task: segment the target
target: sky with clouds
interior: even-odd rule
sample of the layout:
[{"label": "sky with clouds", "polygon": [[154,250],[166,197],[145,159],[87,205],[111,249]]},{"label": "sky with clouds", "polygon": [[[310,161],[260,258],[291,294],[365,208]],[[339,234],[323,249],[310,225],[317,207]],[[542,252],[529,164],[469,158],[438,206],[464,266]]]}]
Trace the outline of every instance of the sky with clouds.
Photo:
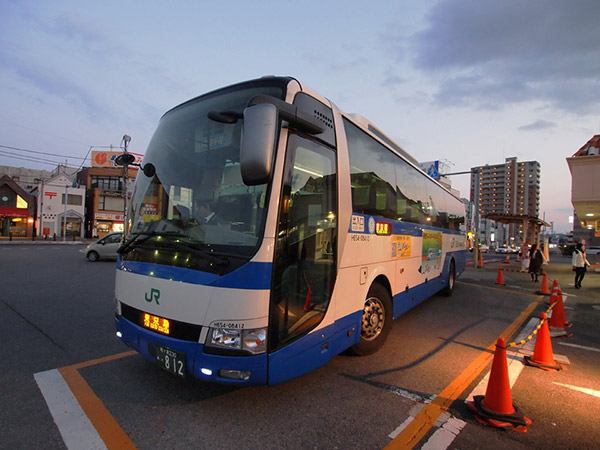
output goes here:
[{"label": "sky with clouds", "polygon": [[[571,176],[565,160],[600,131],[600,2],[596,0],[385,0],[368,3],[355,0],[307,1],[227,1],[72,1],[0,0],[0,164],[52,170],[59,161],[78,168],[90,147],[119,146],[123,134],[131,135],[130,151],[143,154],[161,115],[176,104],[219,87],[269,74],[294,76],[347,111],[364,115],[420,161],[447,160],[451,172],[465,171],[478,165],[503,163],[505,158],[515,156],[522,161],[539,160],[542,174],[541,214],[561,232],[569,230]],[[469,175],[451,176],[453,186],[469,197]]]}]

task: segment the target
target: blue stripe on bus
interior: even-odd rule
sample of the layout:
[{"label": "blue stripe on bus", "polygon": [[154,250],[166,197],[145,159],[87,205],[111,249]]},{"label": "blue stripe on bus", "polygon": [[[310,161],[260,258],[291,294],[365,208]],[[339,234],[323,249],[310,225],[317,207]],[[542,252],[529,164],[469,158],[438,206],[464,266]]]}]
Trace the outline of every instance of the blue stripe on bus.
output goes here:
[{"label": "blue stripe on bus", "polygon": [[225,275],[221,276],[205,272],[170,266],[142,262],[124,261],[120,261],[117,268],[123,271],[147,276],[194,284],[225,288],[265,290],[270,288],[272,263],[262,262],[250,262],[235,270]]},{"label": "blue stripe on bus", "polygon": [[353,216],[357,216],[364,217],[364,227],[363,231],[356,231],[352,230],[352,223],[349,224],[348,232],[354,234],[371,234],[375,235],[375,232],[371,233],[368,228],[368,223],[370,218],[373,218],[375,222],[384,222],[392,225],[392,229],[391,234],[396,235],[405,235],[417,237],[422,237],[422,230],[440,231],[445,234],[458,235],[463,235],[464,233],[458,230],[452,230],[418,223],[395,220],[374,216],[353,213]]}]

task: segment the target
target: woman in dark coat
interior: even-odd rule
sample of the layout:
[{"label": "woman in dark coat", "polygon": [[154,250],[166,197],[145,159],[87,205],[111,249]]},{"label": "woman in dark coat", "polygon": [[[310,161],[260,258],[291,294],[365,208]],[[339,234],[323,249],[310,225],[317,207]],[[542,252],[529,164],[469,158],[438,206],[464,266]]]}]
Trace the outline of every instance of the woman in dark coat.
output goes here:
[{"label": "woman in dark coat", "polygon": [[541,269],[542,265],[545,261],[545,258],[540,250],[538,249],[536,244],[532,244],[531,248],[529,253],[530,261],[528,272],[529,272],[531,277],[531,281],[538,282],[538,275],[542,274]]}]

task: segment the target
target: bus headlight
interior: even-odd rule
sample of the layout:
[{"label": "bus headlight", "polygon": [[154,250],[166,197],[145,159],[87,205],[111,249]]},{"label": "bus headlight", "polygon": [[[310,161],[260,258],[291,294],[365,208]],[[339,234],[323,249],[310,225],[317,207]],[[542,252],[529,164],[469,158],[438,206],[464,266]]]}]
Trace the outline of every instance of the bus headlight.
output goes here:
[{"label": "bus headlight", "polygon": [[211,328],[208,335],[206,345],[231,350],[240,350],[249,352],[253,354],[259,354],[266,352],[266,338],[267,332],[266,328],[250,329],[243,329]]}]

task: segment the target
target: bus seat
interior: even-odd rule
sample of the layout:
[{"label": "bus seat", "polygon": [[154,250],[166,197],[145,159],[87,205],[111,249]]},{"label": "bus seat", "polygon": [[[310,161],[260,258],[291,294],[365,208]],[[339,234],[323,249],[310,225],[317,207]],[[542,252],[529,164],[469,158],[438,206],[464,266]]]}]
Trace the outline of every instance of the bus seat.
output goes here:
[{"label": "bus seat", "polygon": [[369,203],[370,193],[370,186],[352,186],[352,199],[353,205],[361,207],[368,207]]},{"label": "bus seat", "polygon": [[382,211],[386,209],[387,200],[387,196],[385,192],[377,192],[376,195],[376,200],[375,204],[377,212],[378,211]]}]

